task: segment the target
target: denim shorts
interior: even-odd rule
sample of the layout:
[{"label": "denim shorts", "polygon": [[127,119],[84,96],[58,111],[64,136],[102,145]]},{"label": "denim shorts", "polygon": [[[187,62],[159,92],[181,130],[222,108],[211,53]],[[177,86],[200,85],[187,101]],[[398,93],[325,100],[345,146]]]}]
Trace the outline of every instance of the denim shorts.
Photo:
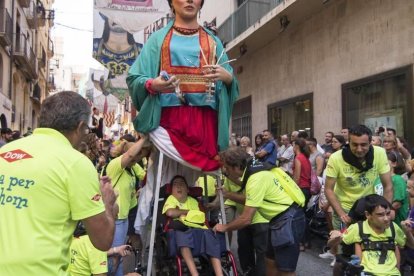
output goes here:
[{"label": "denim shorts", "polygon": [[284,272],[295,272],[300,252],[300,243],[303,237],[306,224],[305,215],[302,208],[296,205],[292,205],[283,215],[276,217],[269,222],[269,239],[268,244],[267,257],[272,259],[274,258],[277,269]]}]

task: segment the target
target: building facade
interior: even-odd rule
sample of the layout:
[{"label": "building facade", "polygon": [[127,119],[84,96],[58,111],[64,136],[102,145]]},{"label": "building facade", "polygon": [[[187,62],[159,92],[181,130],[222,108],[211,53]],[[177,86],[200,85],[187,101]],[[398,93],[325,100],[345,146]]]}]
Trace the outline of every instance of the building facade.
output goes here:
[{"label": "building facade", "polygon": [[53,25],[54,12],[51,8],[54,0],[0,0],[0,117],[1,127],[8,127],[13,130],[17,130],[23,133],[29,128],[33,128],[37,127],[41,101],[48,95],[50,83],[49,80],[49,60],[54,56],[54,47],[53,42],[50,36],[50,29]]},{"label": "building facade", "polygon": [[264,129],[271,129],[275,135],[289,133],[294,130],[303,130],[321,140],[327,130],[338,133],[342,127],[363,123],[374,129],[383,125],[395,128],[398,134],[414,142],[414,128],[412,124],[414,101],[413,78],[414,48],[414,0],[366,0],[362,1],[344,0],[235,0],[222,3],[219,9],[207,0],[201,16],[204,21],[217,20],[218,34],[225,44],[230,58],[237,58],[233,66],[240,84],[240,99],[234,108],[232,131],[242,135],[253,136]]}]

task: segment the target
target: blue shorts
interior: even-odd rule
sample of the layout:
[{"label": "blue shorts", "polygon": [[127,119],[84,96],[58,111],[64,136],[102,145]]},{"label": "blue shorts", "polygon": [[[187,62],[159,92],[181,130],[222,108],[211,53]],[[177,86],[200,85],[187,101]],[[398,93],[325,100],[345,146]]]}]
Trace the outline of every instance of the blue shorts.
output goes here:
[{"label": "blue shorts", "polygon": [[169,252],[169,256],[175,256],[179,251],[180,247],[186,247],[190,248],[193,256],[198,256],[203,255],[211,257],[220,258],[221,256],[221,252],[225,251],[225,237],[223,233],[219,233],[215,234],[212,230],[206,229],[198,229],[190,228],[185,231],[172,230],[167,232]]},{"label": "blue shorts", "polygon": [[302,208],[295,204],[290,207],[284,213],[273,218],[269,223],[269,239],[268,244],[267,257],[275,260],[275,263],[278,270],[284,272],[292,272],[296,271],[297,264],[300,252],[300,243],[303,237],[306,224],[305,215]]}]

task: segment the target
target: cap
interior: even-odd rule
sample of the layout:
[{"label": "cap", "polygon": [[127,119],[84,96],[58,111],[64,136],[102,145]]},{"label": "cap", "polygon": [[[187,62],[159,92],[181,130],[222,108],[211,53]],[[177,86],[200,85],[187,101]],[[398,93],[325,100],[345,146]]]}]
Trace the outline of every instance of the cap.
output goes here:
[{"label": "cap", "polygon": [[189,210],[186,216],[182,218],[180,218],[181,222],[187,226],[192,228],[196,228],[207,229],[207,227],[205,224],[205,216],[204,212],[197,210]]}]

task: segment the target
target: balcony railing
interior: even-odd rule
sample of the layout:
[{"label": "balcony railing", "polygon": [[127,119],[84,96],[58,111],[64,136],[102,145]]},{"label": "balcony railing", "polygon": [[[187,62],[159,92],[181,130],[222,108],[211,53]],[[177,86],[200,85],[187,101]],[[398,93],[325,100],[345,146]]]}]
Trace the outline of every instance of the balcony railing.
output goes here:
[{"label": "balcony railing", "polygon": [[20,70],[23,72],[28,79],[37,79],[36,57],[32,48],[27,38],[24,34],[16,34],[15,39],[15,45],[14,49],[13,54],[17,63],[21,66]]},{"label": "balcony railing", "polygon": [[239,6],[237,10],[219,26],[218,31],[218,35],[225,44],[231,41],[241,34],[270,11],[283,2],[285,0],[246,0],[243,4]]},{"label": "balcony railing", "polygon": [[12,30],[13,26],[11,17],[6,8],[1,8],[0,11],[0,45],[4,46],[8,46],[11,45],[13,38],[13,32]]},{"label": "balcony railing", "polygon": [[26,17],[28,24],[32,29],[36,28],[37,22],[37,6],[35,1],[33,0],[31,0],[29,8],[25,8],[24,11],[25,11]]}]

